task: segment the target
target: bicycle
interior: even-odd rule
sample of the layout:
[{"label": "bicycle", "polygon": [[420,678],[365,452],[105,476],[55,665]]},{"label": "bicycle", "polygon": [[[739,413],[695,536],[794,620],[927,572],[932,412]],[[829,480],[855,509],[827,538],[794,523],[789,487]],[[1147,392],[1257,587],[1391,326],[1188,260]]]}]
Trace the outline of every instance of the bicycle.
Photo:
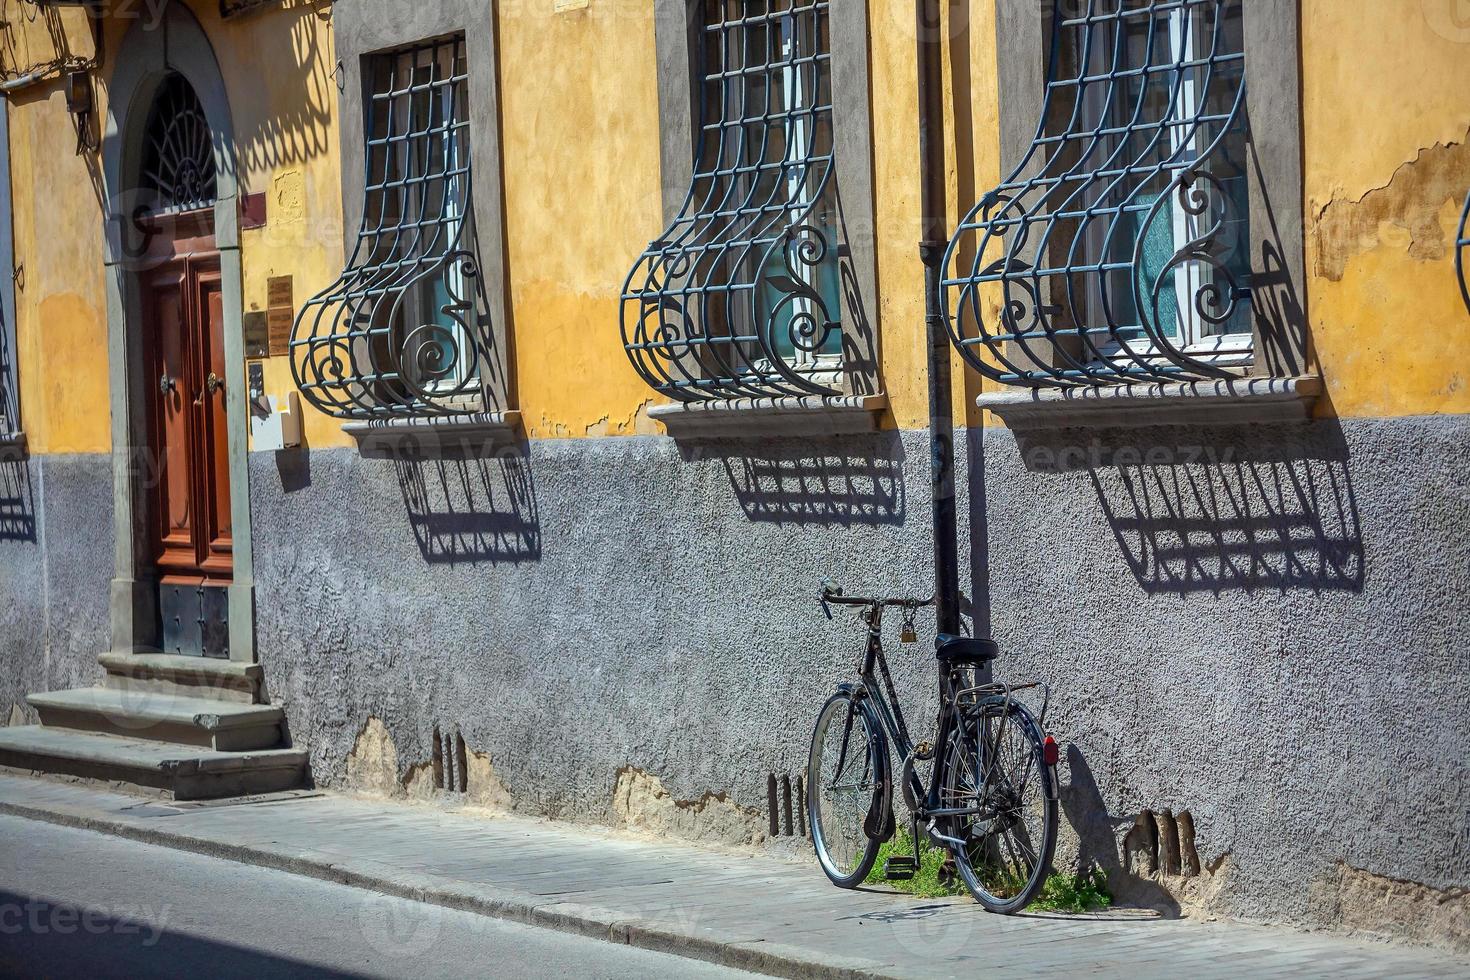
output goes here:
[{"label": "bicycle", "polygon": [[[890,742],[903,754],[900,784],[908,811],[914,845],[914,857],[890,857],[883,871],[889,880],[912,879],[921,861],[919,825],[924,820],[927,839],[948,852],[969,893],[988,911],[1009,915],[1028,907],[1042,888],[1054,855],[1058,826],[1057,779],[1058,745],[1043,729],[1050,691],[1040,682],[1016,685],[980,681],[980,674],[1000,653],[993,641],[941,634],[936,637],[940,698],[935,740],[916,744],[910,736],[883,649],[881,631],[884,609],[904,610],[903,643],[917,642],[916,611],[934,604],[934,599],[848,597],[833,582],[823,584],[822,603],[829,620],[832,605],[863,607],[869,636],[859,681],[841,684],[822,709],[813,734],[806,781],[809,829],[819,862],[829,879],[840,888],[855,888],[868,879],[881,845],[895,833]],[[1039,719],[1014,694],[1039,687],[1044,697]],[[927,787],[914,768],[920,762],[935,763]]]}]

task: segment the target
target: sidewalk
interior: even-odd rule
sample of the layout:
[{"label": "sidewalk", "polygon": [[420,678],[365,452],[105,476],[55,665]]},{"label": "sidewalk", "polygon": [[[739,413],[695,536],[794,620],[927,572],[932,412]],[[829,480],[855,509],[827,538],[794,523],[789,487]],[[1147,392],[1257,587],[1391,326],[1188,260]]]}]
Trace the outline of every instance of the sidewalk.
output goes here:
[{"label": "sidewalk", "polygon": [[309,794],[230,804],[177,804],[11,775],[0,775],[0,811],[333,881],[402,897],[782,976],[972,977],[1010,971],[1068,976],[1189,977],[1450,977],[1470,974],[1470,963],[1430,951],[1236,924],[1157,920],[1123,913],[1082,918],[992,916],[966,900],[924,901],[879,891],[844,892],[830,886],[815,867],[634,839],[596,830],[509,817],[470,816],[430,807]]}]

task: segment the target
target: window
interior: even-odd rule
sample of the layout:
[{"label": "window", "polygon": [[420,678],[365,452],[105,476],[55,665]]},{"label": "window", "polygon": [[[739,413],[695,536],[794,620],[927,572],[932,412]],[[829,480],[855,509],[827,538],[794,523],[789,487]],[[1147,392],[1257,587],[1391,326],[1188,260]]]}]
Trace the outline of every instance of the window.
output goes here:
[{"label": "window", "polygon": [[298,318],[291,345],[293,371],[302,394],[317,407],[337,417],[367,420],[442,414],[475,414],[486,410],[489,393],[483,384],[492,333],[474,233],[465,44],[461,37],[367,56],[364,65],[364,198],[359,236],[347,268],[333,285],[307,303]]},{"label": "window", "polygon": [[680,211],[664,234],[645,251],[627,279],[622,298],[622,333],[632,364],[652,387],[682,402],[766,396],[837,395],[843,390],[844,260],[847,254],[837,208],[833,122],[833,85],[828,0],[698,0],[690,60],[696,71],[693,179]]},{"label": "window", "polygon": [[1035,138],[1010,177],[982,200],[961,224],[946,256],[946,299],[952,336],[968,361],[984,374],[1006,383],[1038,388],[1233,377],[1252,363],[1250,186],[1247,178],[1244,29],[1241,0],[1092,0],[1056,3],[1044,100]]},{"label": "window", "polygon": [[167,76],[155,98],[145,129],[146,136],[140,188],[146,210],[158,216],[212,207],[217,197],[213,132],[196,93],[184,77],[172,72]]}]

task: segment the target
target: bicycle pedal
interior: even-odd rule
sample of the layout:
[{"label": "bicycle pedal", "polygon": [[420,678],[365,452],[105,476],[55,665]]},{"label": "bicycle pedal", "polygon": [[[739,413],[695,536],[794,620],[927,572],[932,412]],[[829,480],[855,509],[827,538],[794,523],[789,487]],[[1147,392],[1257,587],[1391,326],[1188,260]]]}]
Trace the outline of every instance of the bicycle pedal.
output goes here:
[{"label": "bicycle pedal", "polygon": [[895,881],[904,881],[913,879],[918,869],[914,858],[905,856],[897,856],[886,859],[884,865],[884,876],[886,880]]}]

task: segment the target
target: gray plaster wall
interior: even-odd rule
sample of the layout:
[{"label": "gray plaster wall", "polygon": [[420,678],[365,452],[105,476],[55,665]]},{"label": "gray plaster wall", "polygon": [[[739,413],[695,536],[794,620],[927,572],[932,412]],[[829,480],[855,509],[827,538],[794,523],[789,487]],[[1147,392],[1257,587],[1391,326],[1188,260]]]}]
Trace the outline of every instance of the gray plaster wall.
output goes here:
[{"label": "gray plaster wall", "polygon": [[[1020,444],[1005,430],[970,431],[959,469],[970,478],[960,506],[973,528],[971,609],[1007,649],[999,675],[1047,680],[1056,690],[1050,725],[1065,747],[1063,807],[1085,858],[1102,864],[1129,896],[1177,908],[1169,892],[1122,874],[1118,844],[1141,810],[1190,810],[1219,911],[1242,916],[1321,922],[1323,888],[1345,866],[1438,888],[1470,885],[1470,782],[1462,752],[1470,737],[1466,577],[1470,570],[1467,420],[1422,418],[1239,429],[1070,433]],[[931,584],[925,437],[915,432],[812,442],[679,446],[663,437],[539,441],[494,461],[365,461],[349,449],[252,456],[261,654],[270,688],[323,784],[342,784],[349,754],[370,717],[383,720],[397,748],[400,776],[431,759],[431,729],[461,730],[470,749],[487,753],[519,807],[570,819],[610,820],[617,774],[629,767],[656,775],[678,801],[722,795],[764,823],[768,775],[800,773],[815,710],[836,681],[854,673],[862,636],[849,615],[828,623],[813,598],[821,576],[834,575],[849,588],[925,593]],[[922,648],[898,648],[893,665],[917,731],[929,727],[933,662]]]},{"label": "gray plaster wall", "polygon": [[109,632],[108,603],[112,533],[112,468],[108,455],[44,456],[0,464],[0,725],[6,721],[13,706],[24,705],[25,694],[89,685],[101,675],[95,657],[107,648]]},{"label": "gray plaster wall", "polygon": [[1040,676],[1058,687],[1051,727],[1067,748],[1063,807],[1093,858],[1116,869],[1116,843],[1142,809],[1188,809],[1196,819],[1201,860],[1226,862],[1225,898],[1237,913],[1294,921],[1326,915],[1321,891],[1344,866],[1377,876],[1444,889],[1470,885],[1470,771],[1464,756],[1470,741],[1470,581],[1470,419],[1458,417],[1322,422],[1304,426],[1062,433],[1018,440],[1003,429],[971,434],[973,458],[982,459],[989,534],[988,612],[1009,672]]},{"label": "gray plaster wall", "polygon": [[354,740],[370,715],[387,723],[404,769],[430,759],[432,727],[462,728],[469,748],[489,752],[500,777],[529,809],[571,818],[607,819],[618,769],[629,765],[658,775],[677,798],[693,800],[712,790],[764,811],[768,775],[800,772],[819,694],[856,668],[862,640],[853,618],[827,623],[815,598],[824,574],[859,588],[926,590],[930,585],[923,477],[923,435],[889,433],[820,446],[792,443],[682,451],[669,439],[649,437],[535,441],[524,452],[486,461],[405,463],[361,459],[352,449],[251,457],[256,480],[259,639],[271,697],[285,702],[294,738],[309,750],[320,781],[341,781]]}]

